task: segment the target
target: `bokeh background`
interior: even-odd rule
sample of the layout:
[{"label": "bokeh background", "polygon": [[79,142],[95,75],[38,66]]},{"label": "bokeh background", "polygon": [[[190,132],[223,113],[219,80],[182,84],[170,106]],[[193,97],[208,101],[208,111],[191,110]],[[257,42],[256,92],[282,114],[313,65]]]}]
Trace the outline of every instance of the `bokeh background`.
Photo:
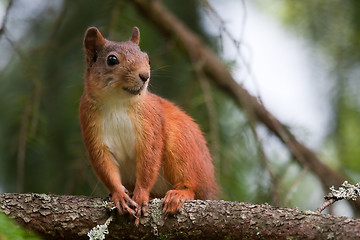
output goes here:
[{"label": "bokeh background", "polygon": [[[222,190],[222,199],[258,203],[268,202],[273,205],[314,210],[321,204],[326,193],[315,175],[298,165],[284,145],[264,127],[256,127],[256,137],[244,111],[235,104],[232,99],[205,79],[199,79],[190,60],[173,38],[164,36],[134,8],[131,1],[119,0],[18,0],[8,1],[0,0],[0,192],[28,192],[104,196],[108,194],[91,169],[81,138],[78,117],[78,106],[83,87],[84,60],[82,43],[84,31],[90,26],[97,26],[108,39],[120,41],[129,39],[133,26],[139,26],[141,33],[141,48],[149,54],[152,66],[151,91],[174,102],[192,116],[200,125],[208,140],[217,170],[217,178]],[[232,71],[234,78],[254,95],[306,145],[316,152],[323,162],[352,181],[359,182],[360,160],[360,2],[356,0],[340,1],[304,0],[300,1],[284,0],[211,0],[163,1],[166,6],[190,28],[202,37]],[[345,202],[340,202],[328,211],[335,214],[353,216],[357,213]]]}]

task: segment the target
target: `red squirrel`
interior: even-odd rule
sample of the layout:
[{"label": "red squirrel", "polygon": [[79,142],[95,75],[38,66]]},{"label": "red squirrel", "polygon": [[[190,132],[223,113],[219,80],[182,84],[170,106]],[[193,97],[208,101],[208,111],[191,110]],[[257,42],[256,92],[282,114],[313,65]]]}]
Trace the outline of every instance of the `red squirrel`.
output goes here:
[{"label": "red squirrel", "polygon": [[[145,212],[150,197],[163,197],[163,213],[173,214],[180,210],[185,200],[202,199],[216,199],[218,187],[215,180],[213,163],[204,137],[198,125],[186,114],[172,103],[154,94],[150,93],[147,89],[150,79],[150,63],[148,55],[139,49],[140,33],[138,28],[134,27],[130,39],[125,42],[117,42],[106,40],[96,27],[91,27],[86,30],[84,41],[84,47],[86,63],[84,91],[80,101],[79,115],[83,140],[88,152],[89,160],[97,176],[110,192],[112,200],[115,204],[120,214],[129,213],[137,217]],[[132,197],[126,193],[126,188],[132,193]]]}]

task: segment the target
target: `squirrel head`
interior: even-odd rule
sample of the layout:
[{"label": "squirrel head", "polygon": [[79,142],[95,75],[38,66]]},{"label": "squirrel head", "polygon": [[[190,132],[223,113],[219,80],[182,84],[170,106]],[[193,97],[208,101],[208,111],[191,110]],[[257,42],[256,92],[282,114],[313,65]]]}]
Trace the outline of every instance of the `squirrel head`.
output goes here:
[{"label": "squirrel head", "polygon": [[115,93],[114,91],[127,98],[139,95],[146,90],[150,79],[150,64],[148,55],[140,50],[139,44],[140,40],[140,32],[138,28],[134,26],[132,34],[129,40],[125,42],[117,42],[106,40],[96,27],[91,27],[86,30],[84,41],[84,47],[86,62],[85,85],[86,90],[91,92],[92,96],[104,96]]}]

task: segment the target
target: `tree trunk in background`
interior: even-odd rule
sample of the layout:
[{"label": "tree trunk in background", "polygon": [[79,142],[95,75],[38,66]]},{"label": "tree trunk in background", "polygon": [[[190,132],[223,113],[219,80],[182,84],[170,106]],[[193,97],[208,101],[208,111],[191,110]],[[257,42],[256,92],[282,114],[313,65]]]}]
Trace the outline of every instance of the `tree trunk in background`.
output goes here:
[{"label": "tree trunk in background", "polygon": [[[253,239],[285,239],[289,238],[302,239],[360,239],[360,220],[336,216],[317,214],[311,211],[301,211],[294,209],[276,208],[266,204],[261,205],[222,201],[187,201],[179,214],[166,217],[161,213],[161,202],[158,198],[150,202],[147,213],[141,219],[138,228],[134,224],[134,220],[127,216],[120,216],[116,213],[109,227],[109,233],[105,239],[164,239]],[[104,224],[110,215],[103,198],[79,196],[63,196],[40,194],[22,194],[9,193],[0,195],[0,206],[2,211],[21,225],[36,232],[47,239],[88,239],[87,234],[94,226]]]}]

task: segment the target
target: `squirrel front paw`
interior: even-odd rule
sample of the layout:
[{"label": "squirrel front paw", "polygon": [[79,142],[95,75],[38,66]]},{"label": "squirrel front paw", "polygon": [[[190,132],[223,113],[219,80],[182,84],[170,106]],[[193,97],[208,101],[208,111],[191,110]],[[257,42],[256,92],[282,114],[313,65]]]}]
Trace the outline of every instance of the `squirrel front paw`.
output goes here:
[{"label": "squirrel front paw", "polygon": [[188,189],[184,190],[170,190],[168,191],[163,199],[163,213],[172,215],[179,211],[186,200],[193,200],[194,198],[194,192]]},{"label": "squirrel front paw", "polygon": [[134,194],[132,199],[137,203],[136,213],[135,217],[136,216],[135,224],[138,225],[140,217],[146,212],[148,204],[149,198],[149,193],[145,191],[135,189]]},{"label": "squirrel front paw", "polygon": [[111,193],[111,199],[115,204],[119,213],[120,214],[124,214],[129,213],[135,217],[136,217],[136,213],[135,209],[137,209],[137,203],[130,198],[124,191],[119,191]]}]

